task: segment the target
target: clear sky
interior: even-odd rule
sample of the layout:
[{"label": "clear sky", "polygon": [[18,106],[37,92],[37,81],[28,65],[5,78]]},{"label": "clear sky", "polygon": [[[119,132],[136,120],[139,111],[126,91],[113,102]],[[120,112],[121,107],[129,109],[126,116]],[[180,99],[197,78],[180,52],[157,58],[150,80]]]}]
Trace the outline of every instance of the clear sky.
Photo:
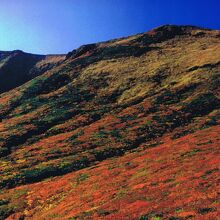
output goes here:
[{"label": "clear sky", "polygon": [[0,0],[0,50],[11,50],[20,49],[29,52],[41,54],[60,53],[66,53],[84,44],[102,41],[143,32],[155,27],[165,24],[187,24],[216,29],[220,29],[220,0]]}]

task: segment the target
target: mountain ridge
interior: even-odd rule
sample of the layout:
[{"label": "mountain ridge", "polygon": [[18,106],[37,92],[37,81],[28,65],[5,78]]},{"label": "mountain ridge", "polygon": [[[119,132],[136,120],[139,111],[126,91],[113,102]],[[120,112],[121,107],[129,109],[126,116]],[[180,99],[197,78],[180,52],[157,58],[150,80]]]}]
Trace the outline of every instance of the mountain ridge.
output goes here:
[{"label": "mountain ridge", "polygon": [[[16,87],[21,85],[37,76],[42,74],[48,70],[52,69],[54,66],[58,65],[63,61],[68,58],[72,56],[76,57],[81,55],[85,52],[97,49],[96,47],[100,45],[112,42],[119,40],[114,38],[113,40],[105,41],[99,43],[95,43],[83,45],[78,48],[73,50],[66,54],[52,54],[42,55],[30,53],[25,52],[21,50],[5,51],[0,51],[1,62],[0,65],[0,77],[3,78],[0,87],[1,88],[0,93],[8,91]],[[148,41],[149,44],[154,43],[175,37],[176,35],[187,34],[193,30],[207,31],[211,31],[211,29],[203,28],[195,26],[185,25],[178,25],[166,24],[157,27],[149,31],[142,33],[137,34],[136,36],[142,35],[146,38],[147,35],[149,39],[144,39],[144,41]],[[13,66],[11,70],[6,63],[9,62],[13,62],[8,65]],[[130,37],[134,37],[135,35],[131,35],[131,36],[120,38],[119,39],[125,39]],[[28,61],[26,63],[30,64],[28,67],[23,60],[24,59]],[[19,60],[18,63],[14,61],[15,57]],[[38,64],[43,63],[44,60],[45,63],[41,66]],[[12,69],[17,69],[16,74]],[[201,32],[196,34],[203,34]],[[5,63],[4,59],[8,61]],[[141,49],[139,48],[133,48],[136,49]],[[97,51],[98,53],[101,51]],[[24,58],[21,57],[24,56]]]},{"label": "mountain ridge", "polygon": [[0,86],[0,93],[2,93],[21,85],[28,81],[52,68],[56,65],[59,64],[62,59],[64,59],[64,55],[39,55],[28,53],[26,53],[20,50],[15,50],[13,51],[0,51],[0,75],[1,79]]}]

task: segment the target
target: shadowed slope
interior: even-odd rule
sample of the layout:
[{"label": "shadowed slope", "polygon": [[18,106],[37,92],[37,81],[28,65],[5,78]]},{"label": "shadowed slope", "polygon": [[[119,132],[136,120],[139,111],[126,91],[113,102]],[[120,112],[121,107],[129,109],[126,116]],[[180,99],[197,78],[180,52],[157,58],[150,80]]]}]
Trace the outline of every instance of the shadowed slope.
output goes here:
[{"label": "shadowed slope", "polygon": [[52,55],[48,56],[42,55],[37,55],[25,53],[21,51],[18,50],[9,52],[0,51],[0,93],[2,93],[14,88],[23,84],[29,80],[45,72],[55,66],[55,65],[60,63],[65,57],[64,55]]}]

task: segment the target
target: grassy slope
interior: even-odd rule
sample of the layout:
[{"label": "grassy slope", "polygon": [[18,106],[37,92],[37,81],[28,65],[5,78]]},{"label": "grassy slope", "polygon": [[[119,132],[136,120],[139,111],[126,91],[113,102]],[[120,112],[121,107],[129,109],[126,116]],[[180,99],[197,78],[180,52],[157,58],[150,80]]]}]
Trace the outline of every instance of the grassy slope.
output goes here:
[{"label": "grassy slope", "polygon": [[[0,181],[1,193],[4,198],[0,210],[6,217],[14,212],[23,212],[25,216],[34,215],[38,219],[45,219],[61,214],[59,208],[62,204],[56,210],[56,195],[62,200],[69,192],[71,184],[65,177],[57,177],[54,182],[59,186],[65,178],[65,189],[60,188],[60,193],[52,191],[49,195],[51,202],[47,201],[43,209],[43,214],[39,212],[41,205],[35,202],[28,208],[28,200],[13,206],[19,198],[29,198],[29,192],[33,186],[33,196],[41,197],[38,187],[46,186],[46,191],[50,189],[51,180],[44,182],[44,179],[65,175],[75,176],[79,174],[79,178],[74,184],[80,189],[86,189],[88,176],[98,178],[108,173],[108,162],[101,162],[115,156],[122,156],[113,160],[118,170],[118,179],[113,175],[111,180],[107,178],[103,188],[107,193],[101,200],[93,203],[88,196],[74,206],[72,204],[65,208],[62,218],[80,215],[91,209],[88,215],[101,218],[111,219],[111,214],[120,219],[126,216],[132,219],[144,214],[153,216],[152,212],[162,212],[164,218],[170,215],[175,215],[174,210],[184,208],[182,215],[190,210],[192,216],[203,214],[202,199],[198,199],[198,205],[191,209],[183,204],[177,205],[172,203],[170,211],[163,207],[167,197],[167,188],[163,188],[151,196],[155,204],[151,208],[147,205],[150,201],[142,201],[141,194],[135,193],[140,189],[130,188],[129,183],[133,186],[138,185],[141,178],[145,178],[145,184],[154,183],[154,178],[165,175],[168,180],[178,171],[168,169],[172,174],[149,175],[149,180],[141,155],[148,157],[148,152],[158,156],[157,150],[167,147],[161,162],[152,161],[150,166],[159,165],[158,169],[163,169],[163,160],[168,161],[174,156],[173,166],[180,170],[180,165],[187,168],[183,171],[186,179],[191,181],[191,175],[187,172],[193,172],[188,165],[190,160],[195,170],[201,163],[200,150],[192,148],[201,140],[192,135],[187,136],[194,145],[189,145],[183,137],[183,144],[186,148],[178,148],[179,154],[174,152],[172,146],[178,143],[180,137],[197,130],[210,128],[208,138],[213,140],[203,146],[207,155],[207,160],[215,160],[209,146],[216,153],[219,139],[215,135],[219,128],[219,64],[220,60],[219,49],[219,31],[204,30],[192,27],[165,26],[144,34],[98,44],[84,46],[68,54],[67,59],[60,65],[18,88],[0,96],[0,111],[1,115],[0,130]],[[142,167],[140,173],[134,166],[133,175],[137,174],[138,178],[125,179],[126,175],[130,175],[128,170],[119,165],[122,161],[129,163],[130,157],[140,162],[138,166]],[[123,207],[113,213],[108,214],[109,210],[114,211],[115,200],[110,198],[113,191],[122,195],[118,202]],[[184,203],[188,196],[182,197],[180,192],[174,191],[171,199],[179,199]],[[216,216],[215,206],[204,197],[208,206],[215,207],[209,212]],[[69,201],[84,195],[78,190],[79,195],[70,194]],[[193,151],[188,158],[181,160],[181,154]],[[33,185],[16,187],[25,183],[40,182]],[[96,192],[97,196],[102,194],[101,188],[97,186]],[[116,181],[113,189],[106,183]],[[210,176],[214,185],[215,171]],[[78,213],[70,213],[68,209],[81,211]],[[91,170],[87,167],[93,166],[99,162],[101,163]],[[133,148],[134,152],[122,157],[125,152],[130,152]],[[125,199],[127,194],[131,197],[132,202]],[[170,135],[172,140],[165,139],[166,135]],[[123,187],[124,181],[126,186],[125,193]],[[82,210],[76,206],[82,204]],[[191,161],[191,154],[196,159]],[[207,170],[212,170],[211,163]],[[198,134],[206,134],[205,130]],[[187,194],[191,190],[186,187]],[[101,173],[96,177],[95,172]],[[196,180],[200,182],[200,175]],[[88,192],[93,193],[89,187]],[[164,141],[164,145],[159,144]],[[150,148],[149,152],[145,148]],[[73,171],[87,168],[79,171]]]},{"label": "grassy slope", "polygon": [[219,154],[219,135],[220,129],[218,125],[180,138],[176,140],[172,140],[169,135],[161,139],[164,143],[152,148],[145,144],[138,150],[127,154],[125,156],[109,159],[94,166],[59,177],[48,179],[42,182],[19,187],[5,191],[3,198],[10,198],[10,205],[17,208],[20,212],[8,219],[15,219],[25,215],[27,219],[128,219],[169,219],[183,219],[187,218],[204,219],[217,219],[219,206],[218,163],[220,159]]}]

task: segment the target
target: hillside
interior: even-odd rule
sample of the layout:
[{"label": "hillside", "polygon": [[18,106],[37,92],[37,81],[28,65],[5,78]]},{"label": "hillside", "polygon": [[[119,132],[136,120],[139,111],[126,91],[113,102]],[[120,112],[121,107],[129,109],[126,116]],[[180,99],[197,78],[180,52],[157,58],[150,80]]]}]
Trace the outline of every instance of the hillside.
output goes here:
[{"label": "hillside", "polygon": [[[45,72],[16,88],[0,95],[0,218],[17,219],[167,219],[217,219],[219,204],[219,142],[220,100],[220,31],[203,29],[197,27],[166,25],[142,34],[95,44],[85,45],[67,54],[64,60]],[[41,60],[37,65],[45,63]]]},{"label": "hillside", "polygon": [[16,51],[0,51],[0,79],[1,77],[0,86],[0,93],[2,93],[19,86],[32,79],[37,76],[42,74],[48,70],[53,68],[54,66],[59,64],[65,57],[65,55],[38,55],[26,53],[22,51],[18,50],[14,50]]}]

